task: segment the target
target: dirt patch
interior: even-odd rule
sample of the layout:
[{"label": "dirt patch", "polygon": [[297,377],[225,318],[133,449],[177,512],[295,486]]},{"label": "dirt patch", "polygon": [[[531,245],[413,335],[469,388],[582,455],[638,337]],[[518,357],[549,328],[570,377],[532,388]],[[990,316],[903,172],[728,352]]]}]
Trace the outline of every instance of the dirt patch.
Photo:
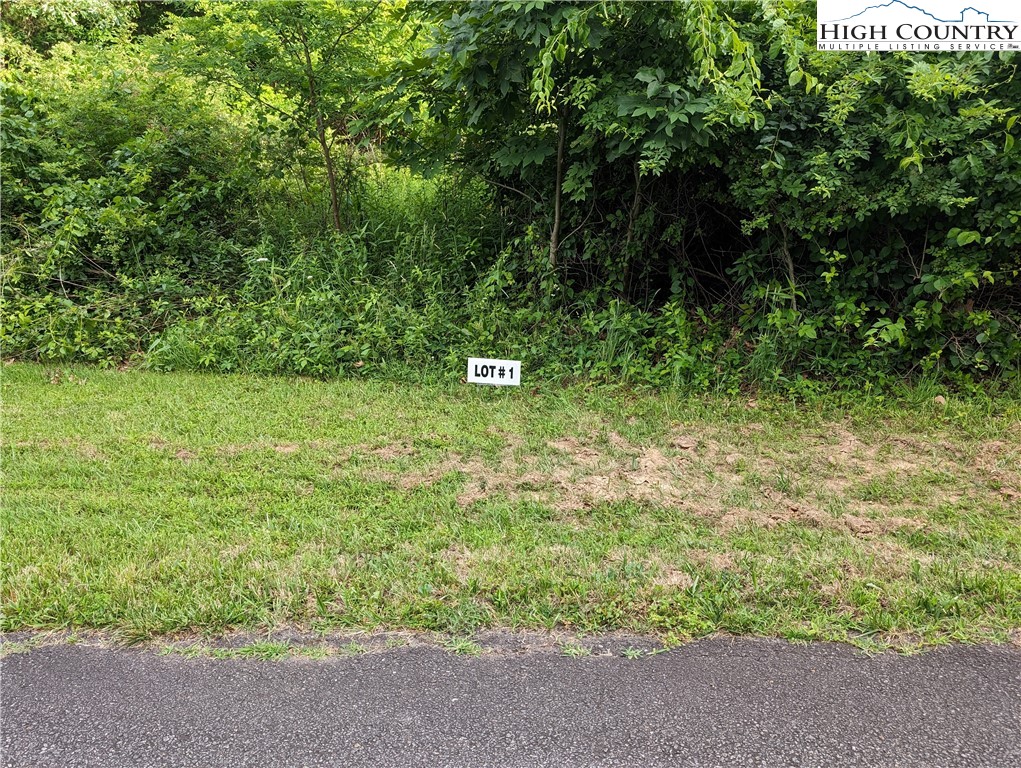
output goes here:
[{"label": "dirt patch", "polygon": [[24,440],[16,441],[13,445],[18,448],[27,449],[52,450],[56,449],[73,451],[79,457],[91,461],[105,461],[108,457],[98,446],[86,441],[65,438],[58,440],[50,440],[44,439],[37,441],[28,441]]},{"label": "dirt patch", "polygon": [[475,550],[470,549],[458,543],[450,546],[440,553],[439,559],[447,564],[460,583],[465,583],[475,576],[483,571],[485,566],[490,563],[505,563],[513,558],[513,552],[506,546],[496,545]]},{"label": "dirt patch", "polygon": [[694,582],[693,578],[685,571],[674,568],[665,568],[653,581],[653,585],[678,590],[684,590],[690,588]]},{"label": "dirt patch", "polygon": [[367,450],[367,453],[385,460],[393,460],[410,457],[414,456],[418,454],[418,450],[412,446],[406,443],[396,443],[398,444],[382,446]]},{"label": "dirt patch", "polygon": [[736,565],[734,554],[730,552],[712,552],[701,549],[692,549],[686,553],[696,565],[707,566],[717,570],[724,570],[733,569]]},{"label": "dirt patch", "polygon": [[738,528],[747,526],[771,529],[780,524],[792,520],[791,516],[778,510],[772,510],[741,508],[735,508],[725,512],[716,520],[716,526],[721,533],[729,533]]},{"label": "dirt patch", "polygon": [[922,568],[929,567],[935,558],[926,553],[911,549],[898,542],[887,539],[876,539],[868,543],[868,550],[873,556],[877,574],[885,578],[903,578],[909,574],[915,562]]},{"label": "dirt patch", "polygon": [[693,437],[685,435],[673,435],[669,442],[670,447],[685,451],[694,451],[698,445],[698,440]]},{"label": "dirt patch", "polygon": [[91,461],[103,461],[107,458],[103,452],[96,446],[90,443],[84,442],[75,443],[74,449],[79,456]]},{"label": "dirt patch", "polygon": [[719,526],[725,533],[742,526],[754,526],[772,528],[780,524],[793,523],[811,527],[845,532],[859,538],[869,538],[904,529],[916,530],[924,526],[923,522],[908,517],[889,516],[870,518],[851,513],[833,514],[821,510],[802,500],[795,501],[772,489],[764,489],[761,494],[771,503],[754,508],[735,509],[727,512],[718,521]]},{"label": "dirt patch", "polygon": [[597,466],[603,457],[602,453],[595,448],[585,444],[574,437],[566,437],[555,441],[551,441],[547,444],[552,448],[568,457],[570,462],[577,466]]},{"label": "dirt patch", "polygon": [[63,371],[60,369],[56,369],[51,374],[49,380],[50,384],[56,385],[60,385],[65,383],[83,385],[87,383],[87,380],[76,376],[72,373]]},{"label": "dirt patch", "polygon": [[279,454],[288,455],[296,453],[300,450],[301,446],[295,443],[248,442],[250,443],[232,444],[222,445],[216,449],[217,454],[232,457],[238,456],[246,453],[267,451],[271,450]]},{"label": "dirt patch", "polygon": [[578,512],[606,503],[633,501],[672,505],[694,504],[693,490],[699,481],[687,464],[692,448],[666,449],[636,446],[615,432],[594,432],[585,437],[566,437],[548,442],[551,453],[542,461],[534,457],[519,457],[515,454],[524,441],[507,439],[495,462],[454,454],[422,471],[398,473],[390,472],[376,473],[376,478],[394,483],[406,490],[432,484],[454,472],[468,478],[457,498],[458,504],[466,507],[496,495],[514,499],[540,502],[562,512]]},{"label": "dirt patch", "polygon": [[257,441],[253,442],[231,443],[215,448],[218,454],[233,457],[252,452],[273,451],[282,455],[291,455],[302,450],[329,450],[334,453],[332,459],[335,468],[354,457],[373,457],[387,462],[415,457],[420,453],[419,449],[404,440],[390,445],[378,445],[361,443],[339,447],[328,441],[320,440],[312,440],[306,443]]},{"label": "dirt patch", "polygon": [[475,563],[475,558],[473,553],[462,545],[453,545],[443,552],[443,559],[449,564],[457,579],[461,584],[465,583],[470,579]]},{"label": "dirt patch", "polygon": [[[870,535],[876,519],[889,516],[894,509],[909,505],[931,508],[961,499],[962,486],[974,486],[975,471],[969,468],[963,451],[943,441],[927,440],[911,435],[878,432],[867,437],[859,437],[842,425],[835,425],[831,431],[817,434],[804,443],[776,457],[779,462],[764,458],[760,452],[744,452],[737,458],[726,458],[724,463],[767,478],[780,471],[794,479],[814,505],[826,506],[835,500],[852,515],[843,525],[853,532]],[[1015,484],[1005,477],[990,480],[992,486],[1014,488]]]},{"label": "dirt patch", "polygon": [[216,449],[217,454],[223,456],[234,457],[242,454],[248,452],[259,450],[260,446],[254,443],[248,443],[244,444],[229,444],[221,446]]},{"label": "dirt patch", "polygon": [[249,548],[247,544],[239,543],[220,550],[219,554],[221,559],[234,560],[245,554]]},{"label": "dirt patch", "polygon": [[739,454],[735,453],[730,453],[725,455],[724,459],[724,463],[729,467],[736,467],[740,465],[743,461],[743,457]]},{"label": "dirt patch", "polygon": [[179,460],[185,463],[189,463],[197,457],[197,454],[182,448],[175,451],[174,456]]},{"label": "dirt patch", "polygon": [[971,462],[971,466],[981,478],[998,489],[1008,501],[1021,498],[1021,443],[1001,441],[988,441],[982,444]]},{"label": "dirt patch", "polygon": [[[488,430],[504,440],[495,458],[452,453],[421,470],[372,472],[370,476],[406,490],[432,485],[456,473],[463,482],[455,500],[463,508],[494,498],[539,503],[561,514],[566,524],[584,525],[584,512],[610,504],[628,502],[678,509],[710,521],[723,533],[742,526],[773,527],[787,523],[843,532],[860,539],[872,539],[900,530],[916,530],[930,523],[910,516],[910,508],[856,496],[853,489],[874,478],[887,483],[891,474],[911,477],[926,471],[954,472],[953,455],[938,444],[921,442],[910,436],[879,436],[869,442],[840,425],[797,444],[760,445],[761,425],[753,424],[738,428],[696,429],[677,426],[657,445],[638,444],[606,428],[548,441],[545,452],[523,453],[524,440],[496,428]],[[910,502],[944,501],[957,490],[934,483],[927,487],[917,483]],[[404,444],[373,452],[387,459],[413,455],[411,446]],[[997,498],[1013,498],[1015,484],[1000,481],[996,485]],[[1010,447],[995,448],[995,455],[1010,454]],[[996,459],[996,472],[1004,473],[1002,459]]]},{"label": "dirt patch", "polygon": [[370,475],[373,479],[394,483],[404,490],[410,490],[436,483],[453,472],[475,475],[486,472],[486,468],[483,462],[477,459],[468,460],[463,458],[460,454],[456,453],[422,471],[397,472],[375,472]]}]

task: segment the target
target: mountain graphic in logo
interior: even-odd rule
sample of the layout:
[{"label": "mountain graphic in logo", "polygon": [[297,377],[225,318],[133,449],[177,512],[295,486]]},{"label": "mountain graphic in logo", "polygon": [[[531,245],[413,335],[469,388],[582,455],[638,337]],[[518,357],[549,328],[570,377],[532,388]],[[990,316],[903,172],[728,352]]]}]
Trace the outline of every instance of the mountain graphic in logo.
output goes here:
[{"label": "mountain graphic in logo", "polygon": [[834,22],[843,22],[853,20],[869,13],[869,21],[874,23],[883,21],[885,16],[896,13],[896,18],[890,21],[903,20],[905,12],[913,11],[926,17],[930,20],[947,24],[957,24],[964,23],[979,24],[1014,23],[1010,20],[989,18],[990,14],[970,6],[962,9],[959,18],[953,19],[943,19],[916,5],[910,4],[901,0],[891,0],[885,4],[872,5],[849,17],[831,20]]}]

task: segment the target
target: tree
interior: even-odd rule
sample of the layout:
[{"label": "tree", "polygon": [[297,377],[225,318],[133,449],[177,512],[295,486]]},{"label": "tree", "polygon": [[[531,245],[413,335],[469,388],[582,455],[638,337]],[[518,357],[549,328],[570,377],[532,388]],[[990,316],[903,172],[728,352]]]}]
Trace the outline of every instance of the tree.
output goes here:
[{"label": "tree", "polygon": [[350,197],[351,164],[338,169],[337,144],[350,146],[355,138],[350,131],[369,71],[373,71],[393,28],[382,19],[381,2],[347,2],[343,0],[324,0],[317,2],[267,0],[257,3],[235,2],[201,2],[202,16],[176,20],[172,36],[177,45],[175,61],[207,79],[228,86],[274,116],[288,132],[313,142],[321,155],[329,192],[331,224],[338,231],[345,227],[345,198]]},{"label": "tree", "polygon": [[689,3],[555,2],[513,0],[509,2],[421,3],[413,9],[432,45],[397,76],[395,95],[412,101],[404,115],[422,128],[414,143],[428,147],[431,138],[439,156],[451,150],[449,142],[430,128],[434,122],[460,138],[454,156],[499,187],[517,194],[532,213],[548,219],[547,257],[550,267],[562,266],[564,242],[584,229],[618,261],[603,274],[613,283],[627,280],[631,259],[650,242],[639,230],[653,228],[660,234],[681,216],[675,212],[650,225],[643,224],[654,180],[671,178],[668,186],[711,145],[715,148],[731,133],[763,125],[767,105],[760,87],[759,56],[786,57],[785,49],[766,54],[752,43],[767,22],[784,23],[774,4],[789,10],[790,3],[769,3],[769,9],[704,0]]},{"label": "tree", "polygon": [[0,5],[0,20],[5,34],[9,34],[38,51],[46,51],[58,41],[92,41],[112,38],[126,33],[138,14],[140,7],[115,0],[20,0],[16,2],[1,0]]}]

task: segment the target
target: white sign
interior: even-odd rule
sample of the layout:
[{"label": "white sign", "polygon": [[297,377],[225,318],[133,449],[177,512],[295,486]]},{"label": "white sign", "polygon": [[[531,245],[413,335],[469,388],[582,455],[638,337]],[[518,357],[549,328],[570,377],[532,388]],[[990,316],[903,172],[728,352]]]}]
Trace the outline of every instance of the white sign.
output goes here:
[{"label": "white sign", "polygon": [[1017,0],[817,0],[817,46],[819,50],[874,51],[904,50],[919,51],[1021,50],[1021,7]]},{"label": "white sign", "polygon": [[521,367],[521,361],[510,360],[475,358],[468,358],[467,382],[472,383],[500,386],[515,386],[520,385]]}]

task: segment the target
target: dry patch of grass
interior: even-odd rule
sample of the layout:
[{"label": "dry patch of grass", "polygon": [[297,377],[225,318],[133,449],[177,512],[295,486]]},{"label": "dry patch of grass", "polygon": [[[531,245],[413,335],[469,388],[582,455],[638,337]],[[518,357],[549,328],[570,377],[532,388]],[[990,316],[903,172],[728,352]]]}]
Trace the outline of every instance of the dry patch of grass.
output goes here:
[{"label": "dry patch of grass", "polygon": [[[945,443],[933,444],[909,435],[875,435],[872,440],[860,438],[841,425],[824,434],[800,435],[777,446],[765,437],[761,425],[751,424],[736,432],[709,427],[677,427],[662,436],[659,444],[637,445],[613,430],[547,440],[544,451],[525,453],[520,436],[501,434],[504,443],[494,458],[450,452],[419,468],[368,471],[367,478],[392,483],[405,490],[430,486],[457,474],[465,479],[455,499],[463,508],[491,499],[538,503],[563,513],[578,513],[608,504],[630,503],[674,507],[706,519],[722,533],[740,526],[770,527],[790,523],[842,531],[862,539],[934,525],[925,510],[967,499],[978,504],[1014,501],[1021,482],[1021,448],[993,440],[972,456]],[[416,456],[418,452],[403,444],[367,451],[385,461]]]}]

